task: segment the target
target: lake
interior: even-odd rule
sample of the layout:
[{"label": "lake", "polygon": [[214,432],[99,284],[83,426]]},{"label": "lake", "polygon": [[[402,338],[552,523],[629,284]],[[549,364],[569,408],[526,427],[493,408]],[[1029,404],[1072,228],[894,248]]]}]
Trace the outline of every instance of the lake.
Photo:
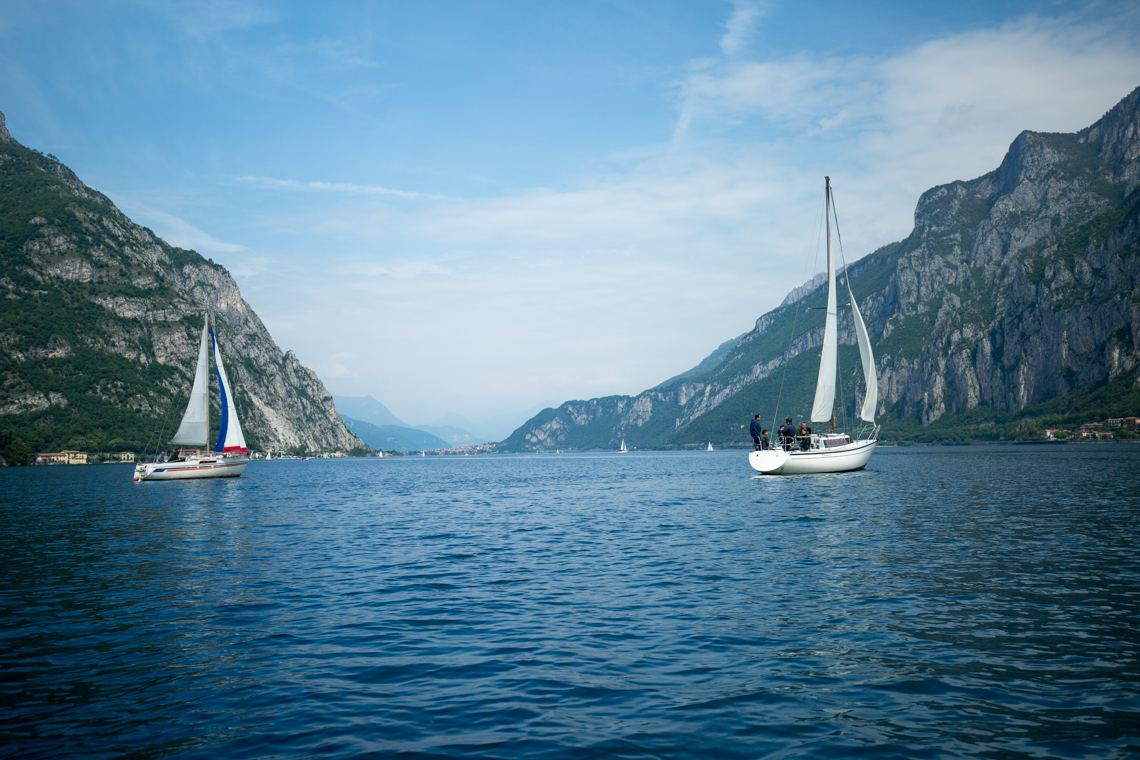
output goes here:
[{"label": "lake", "polygon": [[129,466],[0,468],[0,699],[0,755],[7,757],[462,757],[541,758],[972,757],[1135,757],[1140,751],[1140,502],[1140,447],[1066,445],[880,449],[862,473],[766,478],[750,471],[744,451],[404,458],[253,462],[239,480],[131,483]]}]

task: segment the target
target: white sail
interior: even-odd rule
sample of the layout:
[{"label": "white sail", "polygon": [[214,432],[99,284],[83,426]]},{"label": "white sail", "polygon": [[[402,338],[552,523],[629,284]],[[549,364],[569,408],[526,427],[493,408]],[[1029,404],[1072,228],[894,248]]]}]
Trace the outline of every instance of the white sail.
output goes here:
[{"label": "white sail", "polygon": [[844,273],[851,304],[854,323],[866,387],[866,396],[860,414],[861,419],[868,422],[874,422],[878,399],[877,373],[875,368],[873,354],[867,331],[857,306],[856,300],[851,290],[849,278],[846,274],[846,265],[844,261]]},{"label": "white sail", "polygon": [[208,356],[207,351],[208,321],[203,327],[200,343],[199,353],[190,398],[180,425],[170,443],[176,446],[203,448],[207,447],[209,424],[208,384]]},{"label": "white sail", "polygon": [[211,328],[210,334],[213,341],[214,358],[219,383],[220,395],[221,419],[218,440],[214,451],[247,453],[248,450],[237,415],[232,390],[227,377],[214,333]]},{"label": "white sail", "polygon": [[837,305],[835,289],[835,274],[833,262],[831,240],[831,222],[829,178],[826,178],[826,199],[825,203],[827,222],[826,246],[827,256],[828,294],[823,343],[811,418],[812,422],[830,422],[833,413],[837,359]]}]

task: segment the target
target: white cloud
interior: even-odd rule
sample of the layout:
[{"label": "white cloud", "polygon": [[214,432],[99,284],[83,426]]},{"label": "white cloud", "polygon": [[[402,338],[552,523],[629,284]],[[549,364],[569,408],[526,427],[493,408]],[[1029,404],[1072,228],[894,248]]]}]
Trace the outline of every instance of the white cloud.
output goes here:
[{"label": "white cloud", "polygon": [[754,34],[757,24],[763,13],[759,4],[751,0],[733,0],[734,11],[725,25],[726,31],[720,42],[720,46],[724,55],[731,57],[738,55],[744,50],[750,37]]},{"label": "white cloud", "polygon": [[264,189],[298,191],[310,191],[389,196],[410,199],[440,200],[445,196],[412,191],[394,189],[376,185],[363,185],[347,183],[333,183],[321,181],[311,181],[305,182],[293,180],[254,176],[244,176],[236,178],[237,182]]},{"label": "white cloud", "polygon": [[[257,279],[247,294],[267,323],[287,331],[289,344],[340,394],[373,394],[405,418],[428,420],[451,408],[477,419],[551,400],[637,392],[693,365],[811,276],[823,173],[834,179],[848,260],[909,234],[917,195],[935,184],[974,177],[997,167],[1008,145],[1021,130],[1070,131],[1089,125],[1133,88],[1140,62],[1136,25],[1029,16],[998,27],[944,36],[885,57],[799,54],[782,58],[749,60],[747,41],[761,19],[761,6],[738,4],[725,28],[721,58],[693,61],[678,84],[675,138],[667,144],[639,146],[609,160],[609,170],[507,194],[462,199],[384,186],[243,176],[237,183],[294,196],[296,208],[258,217],[266,228],[310,246],[308,255],[243,256]],[[162,221],[172,242],[215,251],[226,245],[176,218],[152,211],[139,215]]]},{"label": "white cloud", "polygon": [[136,221],[140,221],[150,227],[164,240],[172,245],[187,249],[225,253],[237,253],[246,251],[247,247],[239,244],[223,242],[196,227],[185,220],[144,203],[129,199],[120,199],[115,202]]}]

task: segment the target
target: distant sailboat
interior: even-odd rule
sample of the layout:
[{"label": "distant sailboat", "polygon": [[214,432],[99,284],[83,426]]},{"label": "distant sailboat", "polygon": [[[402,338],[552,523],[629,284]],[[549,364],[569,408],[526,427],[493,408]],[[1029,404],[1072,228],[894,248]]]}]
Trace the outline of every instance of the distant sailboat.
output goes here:
[{"label": "distant sailboat", "polygon": [[[844,261],[843,269],[866,386],[866,394],[859,418],[871,425],[863,430],[865,437],[857,439],[851,435],[832,431],[825,434],[813,434],[810,439],[782,441],[780,445],[761,451],[749,452],[749,462],[753,469],[766,474],[797,474],[842,472],[862,469],[867,463],[876,446],[879,426],[874,423],[878,397],[878,387],[873,355],[868,335],[851,288]],[[834,212],[829,178],[825,177],[826,246],[828,292],[822,349],[811,419],[812,423],[834,423],[834,404],[837,368],[837,321],[836,274],[832,253],[831,221]]]},{"label": "distant sailboat", "polygon": [[713,445],[711,444],[711,440],[708,444],[706,451],[714,451]]},{"label": "distant sailboat", "polygon": [[625,443],[624,438],[621,440],[621,444],[618,453],[626,453],[629,451],[628,450]]},{"label": "distant sailboat", "polygon": [[[188,404],[180,425],[170,443],[179,448],[170,461],[137,464],[134,473],[133,481],[239,477],[249,462],[249,454],[237,415],[231,387],[219,352],[213,327],[207,319],[202,332],[194,380]],[[212,346],[220,394],[221,418],[219,435],[213,452],[207,451],[209,423],[208,363],[208,344]]]}]

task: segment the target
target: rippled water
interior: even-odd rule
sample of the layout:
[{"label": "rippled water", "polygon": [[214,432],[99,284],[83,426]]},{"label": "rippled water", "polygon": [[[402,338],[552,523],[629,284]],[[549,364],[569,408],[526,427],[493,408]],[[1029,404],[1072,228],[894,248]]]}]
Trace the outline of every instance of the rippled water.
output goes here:
[{"label": "rippled water", "polygon": [[880,449],[865,472],[841,475],[754,478],[741,452],[439,458],[253,463],[240,480],[134,484],[120,465],[0,470],[0,700],[0,754],[5,756],[400,757],[1123,757],[1140,753],[1140,532],[1140,448],[1120,446]]}]

